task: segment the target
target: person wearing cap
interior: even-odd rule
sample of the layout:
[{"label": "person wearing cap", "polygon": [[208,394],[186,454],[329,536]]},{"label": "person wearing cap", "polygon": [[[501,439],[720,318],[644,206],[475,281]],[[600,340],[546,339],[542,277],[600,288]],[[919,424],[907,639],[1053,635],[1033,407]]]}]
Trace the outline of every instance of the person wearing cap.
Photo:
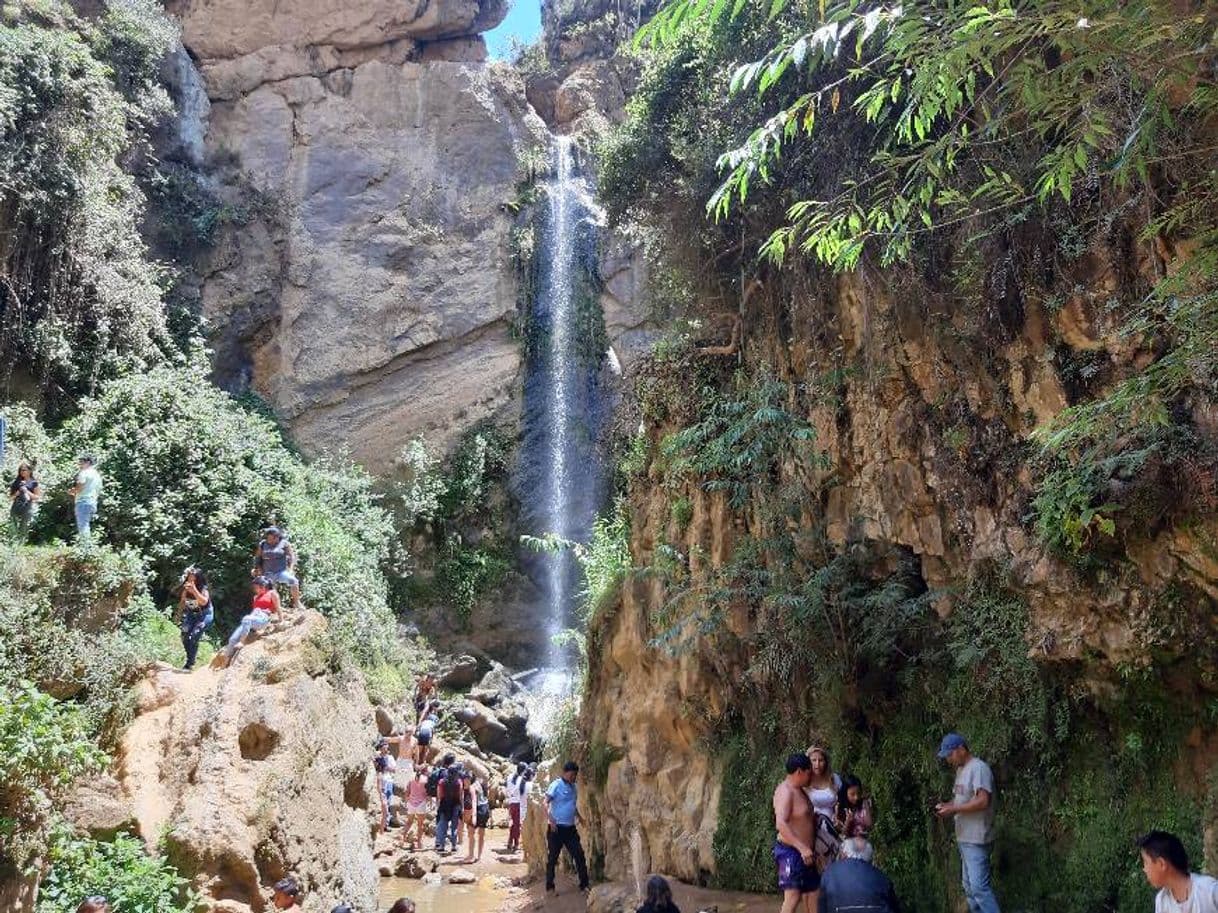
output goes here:
[{"label": "person wearing cap", "polygon": [[229,663],[250,632],[266,627],[273,620],[280,620],[281,610],[279,597],[270,580],[265,577],[256,577],[253,582],[254,598],[251,612],[242,618],[239,624],[230,637],[224,649],[217,653],[212,665],[223,666]]},{"label": "person wearing cap", "polygon": [[550,784],[545,793],[545,805],[548,819],[547,828],[547,859],[545,871],[545,891],[555,892],[555,870],[560,853],[565,848],[576,865],[580,891],[588,890],[590,882],[585,856],[576,825],[583,822],[577,808],[577,788],[575,783],[579,770],[578,764],[570,760],[564,764],[561,776]]},{"label": "person wearing cap", "polygon": [[96,516],[99,497],[102,486],[102,478],[95,467],[96,459],[92,454],[82,454],[78,459],[78,472],[71,490],[74,500],[74,510],[78,541],[87,541],[91,535],[91,524]]},{"label": "person wearing cap", "polygon": [[962,885],[970,913],[999,913],[999,907],[991,885],[990,857],[994,836],[994,801],[995,791],[993,774],[988,764],[972,754],[965,739],[957,733],[948,733],[941,741],[938,757],[956,769],[953,800],[935,805],[935,812],[941,819],[954,818],[956,839],[961,858]]},{"label": "person wearing cap", "polygon": [[277,526],[270,526],[263,531],[263,537],[256,549],[254,575],[268,577],[274,584],[284,584],[290,587],[292,606],[295,610],[301,608],[299,579],[295,573],[297,556],[282,529]]}]

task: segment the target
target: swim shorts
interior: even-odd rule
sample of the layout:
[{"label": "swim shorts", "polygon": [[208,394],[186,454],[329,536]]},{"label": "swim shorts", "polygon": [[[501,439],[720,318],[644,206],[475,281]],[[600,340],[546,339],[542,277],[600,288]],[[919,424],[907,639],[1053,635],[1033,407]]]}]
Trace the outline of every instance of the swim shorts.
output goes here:
[{"label": "swim shorts", "polygon": [[775,842],[773,851],[778,873],[778,886],[780,891],[796,890],[802,893],[811,893],[820,887],[820,875],[814,865],[805,864],[798,850],[781,842]]}]

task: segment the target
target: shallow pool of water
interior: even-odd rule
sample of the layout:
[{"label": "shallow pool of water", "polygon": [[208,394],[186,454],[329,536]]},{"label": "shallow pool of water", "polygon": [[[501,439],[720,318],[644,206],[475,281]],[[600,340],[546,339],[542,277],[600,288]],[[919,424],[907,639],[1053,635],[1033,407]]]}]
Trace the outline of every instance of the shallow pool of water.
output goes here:
[{"label": "shallow pool of water", "polygon": [[446,884],[428,885],[417,879],[385,878],[381,880],[378,911],[385,911],[399,898],[405,896],[415,901],[417,913],[496,913],[504,907],[508,896],[507,889],[496,887],[494,877],[484,877],[474,884],[459,885]]}]

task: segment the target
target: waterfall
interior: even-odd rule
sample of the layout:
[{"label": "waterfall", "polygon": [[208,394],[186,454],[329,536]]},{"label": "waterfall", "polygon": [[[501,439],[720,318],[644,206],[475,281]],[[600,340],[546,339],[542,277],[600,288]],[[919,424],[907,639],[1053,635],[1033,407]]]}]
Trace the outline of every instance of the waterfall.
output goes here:
[{"label": "waterfall", "polygon": [[[600,443],[608,407],[601,389],[601,371],[607,346],[599,303],[598,230],[603,220],[590,183],[580,170],[577,149],[569,137],[555,137],[552,152],[552,174],[545,186],[545,205],[536,248],[536,293],[528,320],[525,432],[525,455],[532,468],[526,485],[533,503],[526,507],[526,523],[535,535],[553,534],[564,540],[586,543],[603,496],[604,484]],[[550,639],[575,625],[579,570],[573,555],[567,550],[537,558],[534,575],[545,600],[546,633]],[[554,713],[572,688],[570,649],[552,644],[545,663],[545,672],[533,690],[539,694],[530,718],[530,728],[542,735],[552,725]]]}]

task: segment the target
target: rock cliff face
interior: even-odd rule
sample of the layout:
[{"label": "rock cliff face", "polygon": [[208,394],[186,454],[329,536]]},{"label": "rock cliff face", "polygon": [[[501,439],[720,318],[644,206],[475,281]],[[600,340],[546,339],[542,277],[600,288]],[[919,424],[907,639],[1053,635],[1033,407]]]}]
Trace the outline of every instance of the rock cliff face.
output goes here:
[{"label": "rock cliff face", "polygon": [[[799,509],[780,521],[791,531],[798,551],[827,545],[831,553],[864,546],[882,562],[910,561],[939,618],[951,617],[965,582],[986,567],[1003,567],[1028,609],[1027,654],[1041,667],[1073,671],[1077,689],[1099,696],[1116,694],[1122,673],[1186,657],[1199,671],[1170,675],[1182,701],[1203,700],[1213,680],[1213,651],[1187,646],[1213,637],[1206,608],[1218,594],[1218,521],[1205,513],[1186,524],[1151,524],[1124,532],[1128,559],[1098,576],[1048,553],[1029,528],[1030,434],[1071,401],[1079,359],[1116,373],[1146,356],[1105,317],[1103,303],[1116,295],[1132,264],[1100,246],[1082,258],[1072,279],[1076,293],[1055,313],[1029,301],[1016,313],[980,315],[933,304],[926,321],[927,302],[882,275],[850,276],[806,286],[775,280],[768,302],[750,301],[744,363],[767,366],[795,384],[816,385],[828,372],[841,371],[830,395],[806,408],[825,463],[789,462],[777,467],[778,483],[799,492]],[[768,640],[788,656],[794,648],[771,613],[740,596],[707,633],[673,654],[654,643],[672,617],[674,590],[650,574],[626,584],[619,605],[598,620],[591,633],[589,689],[581,716],[583,732],[603,757],[614,749],[603,787],[588,791],[587,810],[608,878],[631,877],[632,840],[642,840],[642,871],[661,871],[699,883],[713,877],[717,865],[714,845],[724,773],[716,748],[733,733],[721,723],[741,716],[740,696],[762,679],[760,655]],[[773,536],[772,522],[756,504],[733,510],[724,494],[688,484],[665,492],[656,466],[631,489],[633,566],[655,568],[662,551],[686,561],[689,591],[705,590],[744,538]],[[1201,723],[1188,734],[1176,778],[1182,790],[1203,797],[1213,738]],[[970,322],[993,318],[986,344],[969,344]],[[1174,635],[1161,630],[1164,600],[1177,599]],[[808,682],[791,681],[791,700],[803,700]],[[673,500],[687,498],[686,520],[674,519]],[[1214,428],[1204,408],[1190,418],[1201,428]],[[696,597],[676,612],[697,613],[706,603]],[[652,443],[672,427],[653,425],[647,431]],[[790,737],[812,740],[814,729]]]},{"label": "rock cliff face", "polygon": [[[294,874],[306,889],[308,912],[328,911],[341,900],[371,909],[377,886],[368,809],[372,790],[369,759],[375,727],[374,713],[357,678],[340,683],[326,674],[325,620],[310,612],[295,625],[245,646],[231,669],[200,669],[189,675],[168,669],[156,671],[140,687],[138,713],[122,741],[116,780],[105,804],[90,798],[76,804],[86,811],[74,817],[80,825],[100,834],[133,817],[143,838],[154,844],[163,833],[168,856],[200,889],[211,910],[226,913],[259,913],[270,908],[269,886],[285,875]],[[102,806],[113,807],[110,823],[91,820]]]},{"label": "rock cliff face", "polygon": [[511,331],[516,309],[515,281],[507,244],[520,155],[547,142],[544,126],[523,102],[523,88],[505,68],[486,65],[480,32],[500,21],[506,6],[498,2],[386,3],[181,3],[171,7],[183,20],[183,42],[200,68],[211,107],[203,126],[208,159],[225,182],[219,189],[236,218],[210,255],[201,291],[203,311],[213,328],[217,375],[233,387],[251,386],[269,400],[305,448],[314,452],[345,449],[375,472],[389,468],[402,444],[419,432],[444,446],[465,426],[509,403],[521,357]]}]

